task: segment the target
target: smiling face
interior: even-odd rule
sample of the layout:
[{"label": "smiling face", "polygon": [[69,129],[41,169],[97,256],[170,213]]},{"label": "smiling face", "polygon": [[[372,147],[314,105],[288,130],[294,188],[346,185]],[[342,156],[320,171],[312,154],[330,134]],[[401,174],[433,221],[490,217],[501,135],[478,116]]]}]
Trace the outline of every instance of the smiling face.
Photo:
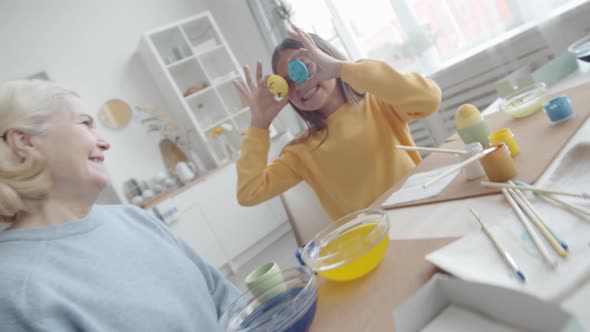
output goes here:
[{"label": "smiling face", "polygon": [[53,186],[50,191],[50,195],[55,194],[60,196],[79,195],[87,196],[92,195],[98,196],[99,192],[109,183],[109,176],[103,164],[104,160],[104,152],[110,148],[110,144],[98,136],[95,130],[94,122],[87,109],[80,99],[74,96],[64,96],[60,102],[61,110],[56,113],[44,134],[33,136],[30,141],[45,159],[53,180]]},{"label": "smiling face", "polygon": [[[331,102],[335,100],[339,93],[336,79],[320,81],[315,79],[313,73],[310,73],[310,77],[302,84],[297,84],[289,79],[289,100],[299,109],[303,111],[323,111],[331,106]],[[284,49],[279,54],[276,69],[278,75],[288,79],[288,62],[292,59],[292,55],[297,51],[292,49]]]}]

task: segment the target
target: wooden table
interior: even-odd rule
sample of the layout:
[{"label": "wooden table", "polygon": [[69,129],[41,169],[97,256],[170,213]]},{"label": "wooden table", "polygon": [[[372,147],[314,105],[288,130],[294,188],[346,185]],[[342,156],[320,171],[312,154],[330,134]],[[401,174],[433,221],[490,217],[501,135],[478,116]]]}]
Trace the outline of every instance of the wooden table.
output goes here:
[{"label": "wooden table", "polygon": [[[469,207],[473,207],[480,215],[491,216],[498,216],[500,212],[511,208],[506,205],[503,195],[490,195],[459,200],[387,210],[391,224],[390,239],[434,238],[443,237],[459,237],[479,230],[478,224],[473,222],[472,218],[468,211]],[[562,306],[577,316],[585,328],[590,331],[590,288],[590,281],[578,288],[576,292],[562,301]],[[549,178],[567,151],[580,142],[590,142],[590,120],[587,120],[573,137],[562,151],[549,166],[541,177],[540,181]],[[486,222],[491,226],[502,218],[487,217]],[[584,105],[590,108],[590,88],[589,90]],[[587,191],[588,188],[570,188],[574,192]],[[557,87],[571,87],[566,80]],[[590,72],[585,78],[590,80]],[[550,92],[560,92],[556,88]]]},{"label": "wooden table", "polygon": [[[479,227],[471,218],[467,212],[469,207],[475,208],[481,215],[492,216],[507,208],[502,195],[490,195],[458,200],[388,210],[388,216],[391,223],[390,238],[393,240],[386,256],[380,267],[362,279],[348,283],[329,282],[320,278],[318,311],[311,330],[316,331],[393,331],[392,310],[430,278],[437,270],[423,258],[426,254],[449,242],[450,238],[463,236],[471,232],[479,231]],[[575,315],[586,329],[590,330],[590,284],[588,281],[560,304]],[[550,176],[566,152],[578,142],[590,141],[590,121],[586,121],[541,177],[543,179]],[[578,83],[590,81],[590,73],[576,75],[560,82],[549,93],[557,93]],[[590,105],[590,91],[588,91],[587,100],[583,105]],[[498,218],[487,218],[490,225]],[[382,200],[375,203],[373,207],[380,206]]]},{"label": "wooden table", "polygon": [[456,238],[441,238],[437,239],[407,240],[392,240],[385,257],[381,264],[373,271],[367,275],[357,280],[349,282],[333,282],[319,277],[318,310],[310,331],[324,332],[329,331],[393,331],[392,309],[400,304],[431,278],[434,273],[442,272],[423,258],[426,254],[451,242]]}]

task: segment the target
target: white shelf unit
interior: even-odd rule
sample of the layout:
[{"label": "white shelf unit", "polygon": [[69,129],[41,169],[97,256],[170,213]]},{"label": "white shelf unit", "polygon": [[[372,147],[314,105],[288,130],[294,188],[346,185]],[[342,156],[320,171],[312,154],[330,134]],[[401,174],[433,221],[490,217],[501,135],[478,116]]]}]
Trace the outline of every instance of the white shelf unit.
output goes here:
[{"label": "white shelf unit", "polygon": [[[223,124],[230,124],[234,129],[226,135],[237,154],[241,141],[241,132],[249,126],[250,112],[231,82],[235,79],[244,82],[240,66],[212,16],[209,12],[205,12],[144,33],[141,39],[138,51],[167,102],[168,110],[182,128],[197,133],[189,138],[198,155],[208,168],[216,168],[227,162],[229,158],[225,144],[219,137],[215,138],[211,137],[211,130]],[[185,97],[185,91],[198,84],[206,84],[205,88]]]}]

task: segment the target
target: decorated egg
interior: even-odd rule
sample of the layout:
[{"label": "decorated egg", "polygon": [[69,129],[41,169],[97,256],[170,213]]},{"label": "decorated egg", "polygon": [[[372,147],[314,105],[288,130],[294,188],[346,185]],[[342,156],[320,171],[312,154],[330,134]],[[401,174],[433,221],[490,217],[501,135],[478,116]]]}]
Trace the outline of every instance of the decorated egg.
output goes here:
[{"label": "decorated egg", "polygon": [[285,79],[282,77],[278,75],[270,75],[268,79],[267,80],[267,87],[272,94],[276,97],[283,98],[281,97],[287,96],[289,92],[289,88],[287,83]]},{"label": "decorated egg", "polygon": [[480,112],[474,105],[470,104],[464,104],[460,106],[455,114],[455,126],[457,130],[469,127],[479,122],[483,119]]},{"label": "decorated egg", "polygon": [[307,80],[309,76],[309,72],[307,67],[302,61],[298,60],[291,60],[288,64],[288,70],[289,78],[298,84],[301,84]]}]

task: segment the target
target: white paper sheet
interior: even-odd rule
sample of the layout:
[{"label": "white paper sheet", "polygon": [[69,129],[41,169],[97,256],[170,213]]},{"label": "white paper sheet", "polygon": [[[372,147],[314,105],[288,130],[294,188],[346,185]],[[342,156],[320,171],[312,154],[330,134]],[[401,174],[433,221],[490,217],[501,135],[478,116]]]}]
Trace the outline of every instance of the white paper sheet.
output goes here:
[{"label": "white paper sheet", "polygon": [[451,165],[439,168],[426,172],[418,173],[414,174],[407,178],[402,187],[391,195],[382,205],[387,206],[436,196],[442,192],[458,174],[460,170],[452,173],[428,187],[423,189],[423,184],[435,177],[451,168],[456,166],[456,164]]},{"label": "white paper sheet", "polygon": [[447,307],[426,326],[420,332],[446,332],[467,331],[490,332],[517,332],[520,330],[508,327],[502,324],[489,319],[470,310],[453,305]]},{"label": "white paper sheet", "polygon": [[[569,245],[569,258],[561,259],[549,245],[550,254],[556,257],[559,263],[554,271],[546,265],[518,218],[507,203],[504,212],[500,212],[500,222],[489,228],[501,244],[513,257],[528,280],[522,284],[507,267],[487,237],[480,231],[471,234],[428,255],[427,260],[447,271],[461,278],[509,287],[531,293],[543,299],[558,299],[566,294],[590,275],[590,223],[581,217],[540,199],[528,192],[526,195],[539,212],[544,221],[552,231]],[[572,191],[590,188],[590,145],[582,144],[574,147],[567,153],[550,178],[544,183],[536,183],[540,187],[550,187]],[[569,200],[581,206],[590,207],[587,201],[576,198]],[[482,220],[487,221],[486,216],[482,214]]]}]

